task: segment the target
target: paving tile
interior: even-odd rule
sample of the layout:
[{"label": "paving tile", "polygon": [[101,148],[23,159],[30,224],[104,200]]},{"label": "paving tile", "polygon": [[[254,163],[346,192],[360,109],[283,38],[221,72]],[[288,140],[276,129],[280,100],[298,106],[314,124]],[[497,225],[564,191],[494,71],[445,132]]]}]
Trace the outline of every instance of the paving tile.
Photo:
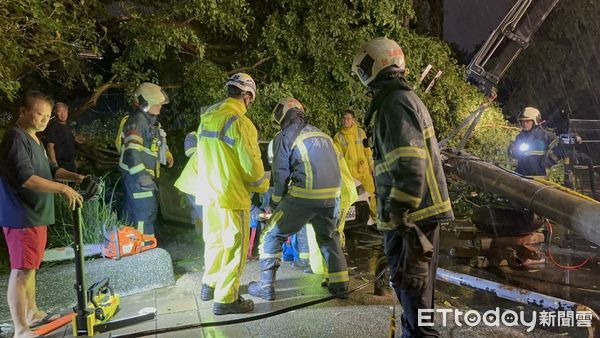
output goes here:
[{"label": "paving tile", "polygon": [[197,309],[196,298],[192,294],[179,298],[174,298],[170,299],[166,298],[162,299],[156,301],[159,315],[173,313],[177,312],[196,311]]},{"label": "paving tile", "polygon": [[[235,325],[230,325],[215,327],[210,327],[204,328],[204,337],[247,337],[251,336],[251,334],[247,327],[242,324],[237,324]],[[224,321],[234,319],[246,317],[249,315],[247,314],[241,314],[231,315],[217,316],[212,313],[212,308],[210,309],[199,309],[200,319],[203,323],[210,322]]]}]

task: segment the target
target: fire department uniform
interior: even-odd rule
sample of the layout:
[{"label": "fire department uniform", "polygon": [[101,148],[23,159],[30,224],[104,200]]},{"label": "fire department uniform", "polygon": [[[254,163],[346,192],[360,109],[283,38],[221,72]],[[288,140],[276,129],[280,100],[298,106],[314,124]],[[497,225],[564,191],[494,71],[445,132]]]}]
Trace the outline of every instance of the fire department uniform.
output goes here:
[{"label": "fire department uniform", "polygon": [[119,134],[122,139],[122,145],[120,153],[119,167],[122,173],[126,192],[124,209],[126,222],[147,235],[154,235],[155,225],[158,209],[158,186],[156,180],[160,174],[160,164],[167,164],[167,158],[172,156],[168,149],[165,133],[158,122],[157,117],[139,110],[124,118],[122,130]]},{"label": "fire department uniform", "polygon": [[205,272],[202,279],[203,283],[214,289],[214,303],[230,304],[238,299],[240,278],[245,266],[249,237],[250,207],[251,203],[250,196],[252,192],[264,193],[268,190],[269,182],[264,170],[258,146],[257,131],[255,127],[246,115],[247,110],[244,103],[232,98],[228,98],[208,108],[202,115],[197,134],[197,179],[195,195],[196,203],[203,206],[203,236],[205,243]]},{"label": "fire department uniform", "polygon": [[[417,325],[418,309],[433,309],[433,293],[435,284],[439,235],[439,224],[454,219],[432,121],[427,109],[419,98],[406,83],[402,77],[396,78],[376,80],[371,86],[377,92],[371,104],[370,111],[375,114],[374,135],[374,154],[376,169],[376,179],[379,213],[378,228],[384,231],[385,253],[389,264],[392,284],[403,308],[402,322],[404,333],[410,336],[438,336],[437,332],[430,328]],[[391,222],[390,213],[400,216],[401,221],[395,224]]]},{"label": "fire department uniform", "polygon": [[517,167],[515,171],[520,174],[530,176],[546,176],[546,168],[558,162],[558,156],[554,153],[557,151],[549,151],[552,147],[558,143],[558,139],[549,132],[536,124],[530,131],[521,131],[517,136],[512,144],[508,147],[508,155],[512,158],[517,159]]},{"label": "fire department uniform", "polygon": [[[259,248],[260,256],[261,276],[260,287],[272,287],[282,254],[282,244],[288,236],[297,232],[308,223],[312,223],[318,244],[327,263],[330,281],[330,292],[335,293],[346,290],[349,280],[346,261],[341,247],[339,234],[337,230],[341,189],[340,161],[344,159],[336,148],[331,138],[312,125],[301,123],[292,123],[285,127],[274,139],[273,181],[274,189],[271,199],[277,206],[266,228]],[[252,295],[252,284],[249,290]]]}]

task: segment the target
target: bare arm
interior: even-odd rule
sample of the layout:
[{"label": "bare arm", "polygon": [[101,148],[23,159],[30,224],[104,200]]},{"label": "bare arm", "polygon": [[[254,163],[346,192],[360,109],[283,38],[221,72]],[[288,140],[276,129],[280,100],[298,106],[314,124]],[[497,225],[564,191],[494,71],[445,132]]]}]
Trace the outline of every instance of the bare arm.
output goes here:
[{"label": "bare arm", "polygon": [[84,175],[81,175],[77,173],[69,171],[63,168],[58,168],[55,174],[55,179],[59,180],[72,181],[77,183],[81,183],[85,177]]},{"label": "bare arm", "polygon": [[[36,175],[32,175],[24,182],[22,186],[28,189],[40,192],[59,193],[66,199],[71,209],[75,209],[75,205],[76,206],[82,207],[83,197],[73,189],[67,185],[52,181],[41,177]],[[59,169],[59,170],[67,171],[63,169]]]},{"label": "bare arm", "polygon": [[56,155],[55,150],[55,144],[53,143],[48,143],[47,146],[47,151],[49,158],[50,162],[55,163],[57,163]]}]

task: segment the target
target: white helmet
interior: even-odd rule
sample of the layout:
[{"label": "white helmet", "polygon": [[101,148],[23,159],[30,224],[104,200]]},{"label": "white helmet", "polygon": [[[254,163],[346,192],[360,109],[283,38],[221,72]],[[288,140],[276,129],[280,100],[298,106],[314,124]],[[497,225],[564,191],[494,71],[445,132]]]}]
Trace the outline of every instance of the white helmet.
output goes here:
[{"label": "white helmet", "polygon": [[255,101],[256,95],[256,86],[255,82],[251,76],[245,73],[237,73],[230,77],[225,86],[234,86],[238,88],[243,91],[250,93],[252,97],[251,102]]},{"label": "white helmet", "polygon": [[135,104],[139,105],[143,109],[147,109],[154,105],[159,105],[166,104],[170,101],[167,95],[161,87],[155,84],[147,82],[143,82],[134,92],[134,100]]},{"label": "white helmet", "polygon": [[538,124],[541,122],[541,114],[539,110],[533,107],[526,107],[519,118],[519,121],[528,120],[532,120],[536,126]]},{"label": "white helmet", "polygon": [[356,74],[364,85],[367,86],[378,76],[381,71],[391,66],[395,66],[395,70],[404,72],[405,68],[405,60],[403,51],[396,42],[385,37],[378,37],[363,45],[357,52],[354,57],[352,65],[352,72]]},{"label": "white helmet", "polygon": [[292,109],[297,109],[304,113],[304,108],[300,102],[296,99],[291,97],[287,97],[280,100],[275,107],[273,111],[273,120],[277,125],[281,125],[282,121],[284,120],[288,113]]}]

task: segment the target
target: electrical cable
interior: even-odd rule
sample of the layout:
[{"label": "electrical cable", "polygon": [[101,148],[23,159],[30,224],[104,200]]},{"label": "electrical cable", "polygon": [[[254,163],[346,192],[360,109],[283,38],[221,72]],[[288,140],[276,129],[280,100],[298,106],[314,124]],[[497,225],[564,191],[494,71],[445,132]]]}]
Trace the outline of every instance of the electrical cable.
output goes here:
[{"label": "electrical cable", "polygon": [[558,267],[565,270],[576,270],[582,267],[588,263],[593,257],[594,256],[590,256],[587,258],[582,262],[580,264],[569,266],[562,265],[557,262],[552,255],[550,246],[552,238],[553,232],[552,224],[548,221],[546,221],[546,222],[548,229],[550,238],[549,239],[548,245],[547,254],[553,264]]},{"label": "electrical cable", "polygon": [[383,269],[375,278],[347,291],[326,297],[294,305],[281,309],[263,314],[247,317],[229,320],[212,322],[203,322],[178,326],[142,331],[118,335],[109,335],[109,337],[116,338],[129,338],[154,335],[193,329],[207,327],[211,327],[228,325],[244,323],[254,321],[271,317],[314,305],[338,298],[343,295],[348,295],[364,288],[378,280],[383,276],[387,269]]}]

